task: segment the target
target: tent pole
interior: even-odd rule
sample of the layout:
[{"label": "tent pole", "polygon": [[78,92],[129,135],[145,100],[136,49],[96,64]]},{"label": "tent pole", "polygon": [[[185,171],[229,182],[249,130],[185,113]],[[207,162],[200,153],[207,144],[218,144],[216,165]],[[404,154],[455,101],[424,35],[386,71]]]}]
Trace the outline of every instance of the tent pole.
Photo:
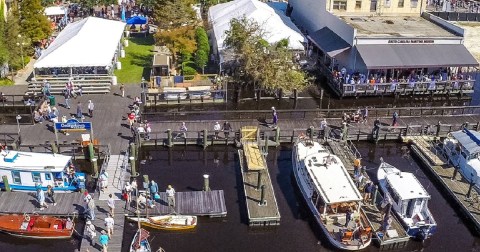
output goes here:
[{"label": "tent pole", "polygon": [[70,77],[74,76],[73,75],[73,67],[70,67]]}]

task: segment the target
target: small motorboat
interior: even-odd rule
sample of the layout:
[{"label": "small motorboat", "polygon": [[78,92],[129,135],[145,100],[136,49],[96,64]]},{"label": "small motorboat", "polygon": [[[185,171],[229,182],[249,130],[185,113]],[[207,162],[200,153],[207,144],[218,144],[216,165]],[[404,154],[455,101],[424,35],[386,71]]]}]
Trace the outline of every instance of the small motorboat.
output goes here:
[{"label": "small motorboat", "polygon": [[142,226],[148,227],[156,229],[167,230],[186,230],[195,228],[197,224],[197,216],[181,215],[163,215],[161,216],[156,216],[145,218],[128,218],[132,221],[139,221]]},{"label": "small motorboat", "polygon": [[139,228],[136,233],[132,241],[130,249],[130,252],[150,252],[152,251],[149,243],[148,238],[150,235],[148,231],[142,228]]},{"label": "small motorboat", "polygon": [[45,239],[66,239],[71,237],[74,230],[74,221],[70,218],[61,218],[50,216],[34,214],[32,215],[25,214],[23,215],[12,214],[0,216],[0,231],[11,235],[24,238]]}]

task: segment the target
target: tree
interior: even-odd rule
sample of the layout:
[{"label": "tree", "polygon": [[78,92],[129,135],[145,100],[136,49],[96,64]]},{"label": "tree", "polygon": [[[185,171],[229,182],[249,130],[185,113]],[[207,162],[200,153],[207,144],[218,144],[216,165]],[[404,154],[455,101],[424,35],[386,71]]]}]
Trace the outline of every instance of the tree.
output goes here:
[{"label": "tree", "polygon": [[3,17],[4,9],[4,0],[0,0],[0,16],[1,14],[0,23],[0,66],[2,66],[8,63],[9,56],[9,52],[5,44],[5,32],[6,24],[5,17]]},{"label": "tree", "polygon": [[201,50],[197,50],[195,54],[195,63],[197,67],[202,69],[202,74],[204,74],[204,67],[207,65],[208,61],[208,55],[205,51]]},{"label": "tree", "polygon": [[198,27],[195,32],[195,38],[197,45],[197,50],[201,50],[205,52],[207,56],[210,54],[210,47],[207,33],[203,27]]},{"label": "tree", "polygon": [[16,2],[13,2],[11,9],[8,13],[5,28],[5,46],[9,52],[14,52],[9,54],[9,59],[8,61],[10,68],[16,69],[20,69],[22,65],[21,58],[17,44],[19,41],[18,34],[19,36],[20,27],[18,6]]},{"label": "tree", "polygon": [[177,54],[191,54],[195,51],[196,47],[194,37],[194,29],[188,26],[185,26],[170,30],[159,30],[155,35],[156,43],[160,45],[165,45],[172,53],[175,62],[177,59]]},{"label": "tree", "polygon": [[20,2],[20,25],[22,30],[22,34],[24,35],[29,39],[30,43],[35,43],[49,37],[52,31],[51,32],[50,24],[47,18],[44,14],[44,8],[41,4],[41,0],[24,0]]}]

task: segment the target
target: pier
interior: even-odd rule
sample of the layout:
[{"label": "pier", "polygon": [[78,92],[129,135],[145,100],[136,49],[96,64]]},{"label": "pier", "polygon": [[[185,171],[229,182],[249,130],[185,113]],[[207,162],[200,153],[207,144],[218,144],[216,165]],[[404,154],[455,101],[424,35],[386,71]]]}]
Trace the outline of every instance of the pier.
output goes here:
[{"label": "pier", "polygon": [[[51,205],[43,210],[40,210],[34,191],[30,193],[22,192],[0,192],[0,213],[5,214],[25,214],[23,213],[31,214],[36,213],[44,215],[63,216],[71,216],[75,215],[78,216],[84,213],[86,205],[83,201],[84,197],[82,193],[78,193],[74,192],[70,193],[56,193],[55,196],[56,206]],[[46,201],[48,205],[50,203],[48,197]]]},{"label": "pier", "polygon": [[[251,127],[247,126],[242,128],[242,140],[243,150],[238,150],[239,159],[246,204],[248,217],[248,222],[249,226],[272,226],[280,225],[280,213],[278,207],[264,154],[257,143],[258,137],[258,131],[257,127]],[[268,151],[268,146],[263,149]]]},{"label": "pier", "polygon": [[[379,210],[380,202],[384,199],[377,188],[373,197],[371,198],[375,201],[373,205],[363,205],[362,209],[365,213],[368,221],[372,228],[374,236],[376,237],[375,241],[377,242],[381,250],[390,250],[401,249],[407,246],[410,239],[400,222],[396,217],[394,213],[391,213],[392,219],[391,228],[386,232],[382,230],[383,212]],[[333,139],[327,139],[326,142],[333,154],[339,157],[351,176],[353,177],[353,163],[356,158],[361,158],[361,156],[354,145],[350,141],[343,142]],[[368,175],[364,172],[364,176],[368,179]]]},{"label": "pier", "polygon": [[417,141],[413,139],[413,145],[410,147],[416,157],[417,155],[423,166],[433,178],[438,186],[445,192],[453,202],[453,207],[459,210],[477,234],[480,235],[480,195],[477,189],[470,190],[470,197],[467,197],[470,187],[470,182],[465,179],[462,175],[457,173],[452,165],[446,162],[442,165],[436,165],[430,160],[429,156],[437,155],[438,160],[442,158],[439,155],[435,153],[434,146],[430,145],[430,147],[422,148],[418,147]]}]

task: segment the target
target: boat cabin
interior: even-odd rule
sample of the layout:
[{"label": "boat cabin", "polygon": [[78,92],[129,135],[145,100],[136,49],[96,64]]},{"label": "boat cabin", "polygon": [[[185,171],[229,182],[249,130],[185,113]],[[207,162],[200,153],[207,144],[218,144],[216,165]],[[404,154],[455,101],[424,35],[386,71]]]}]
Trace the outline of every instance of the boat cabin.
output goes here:
[{"label": "boat cabin", "polygon": [[409,226],[417,224],[423,224],[428,221],[424,213],[427,207],[430,196],[413,174],[409,173],[398,172],[396,173],[387,174],[385,186],[391,200],[392,206],[395,210],[405,221]]},{"label": "boat cabin", "polygon": [[456,166],[458,165],[462,174],[466,179],[471,180],[473,179],[477,184],[479,183],[480,167],[480,133],[476,131],[471,131],[467,129],[463,129],[462,131],[451,132],[451,137],[447,138],[444,143],[444,148],[447,155],[452,163]]},{"label": "boat cabin", "polygon": [[204,98],[202,99],[211,98],[211,87],[209,86],[190,86],[192,87],[188,87],[188,92],[190,99],[199,99]]},{"label": "boat cabin", "polygon": [[[75,172],[70,156],[58,154],[41,153],[10,151],[2,151],[0,162],[0,176],[6,176],[11,189],[21,191],[36,191],[37,187],[42,187],[43,190],[46,190],[48,185],[52,186],[57,191],[76,191],[85,187],[85,173]],[[0,184],[0,188],[5,189],[3,181]]]},{"label": "boat cabin", "polygon": [[185,100],[187,97],[187,92],[186,88],[182,87],[164,87],[163,90],[164,98],[167,100],[176,100],[180,99],[181,100]]}]

